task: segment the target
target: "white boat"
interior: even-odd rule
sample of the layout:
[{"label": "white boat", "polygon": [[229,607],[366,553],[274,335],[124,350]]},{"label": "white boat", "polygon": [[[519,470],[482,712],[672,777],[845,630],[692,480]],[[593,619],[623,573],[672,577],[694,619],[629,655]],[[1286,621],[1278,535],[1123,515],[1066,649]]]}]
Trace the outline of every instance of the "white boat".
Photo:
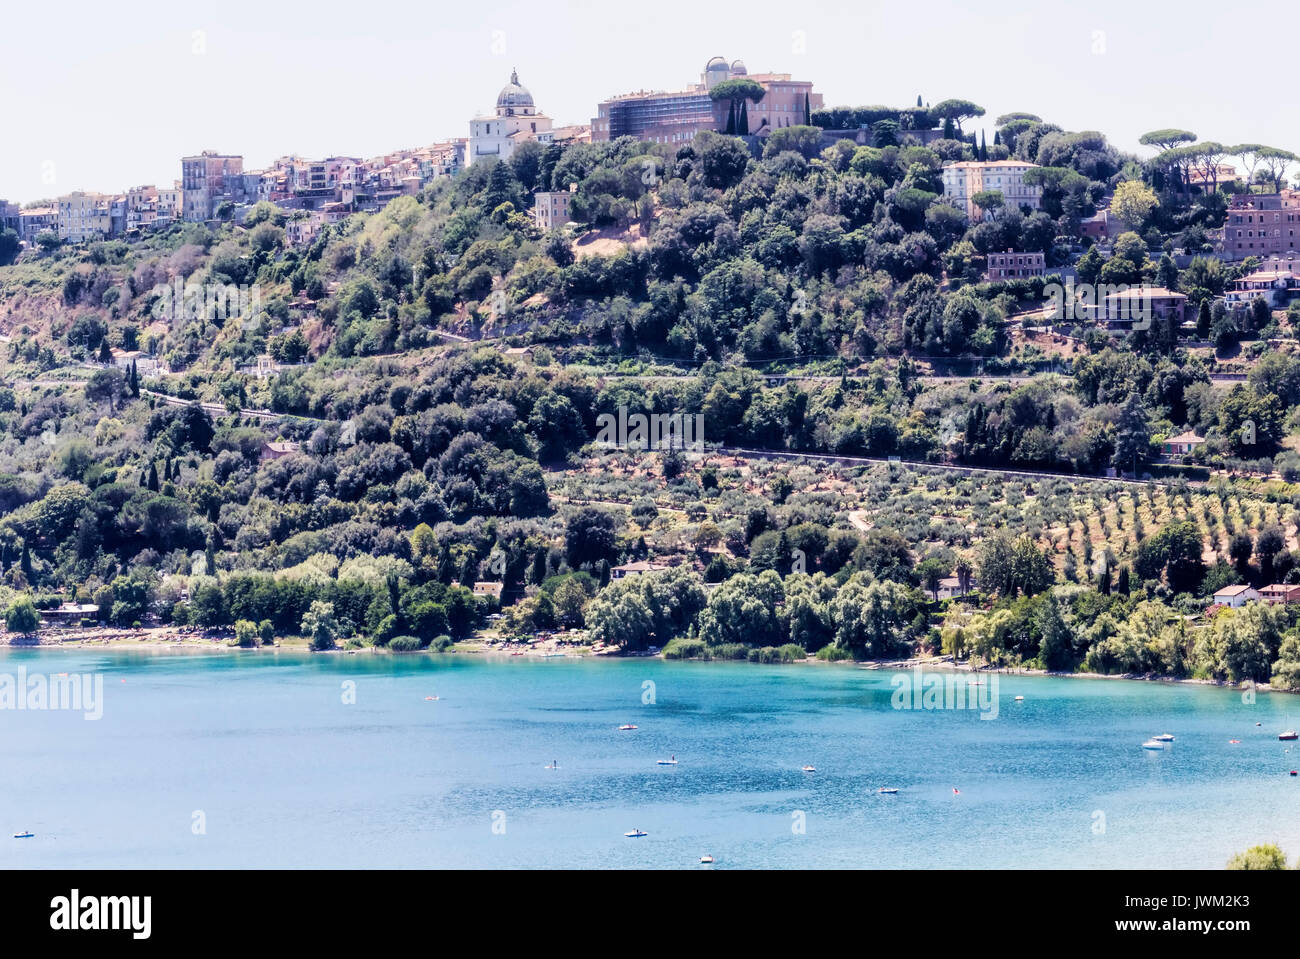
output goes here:
[{"label": "white boat", "polygon": [[1167,733],[1154,736],[1151,740],[1158,742],[1171,742],[1175,741],[1175,737],[1172,735]]},{"label": "white boat", "polygon": [[623,833],[626,838],[638,838],[648,836],[647,832],[637,829]]},{"label": "white boat", "polygon": [[1288,730],[1279,735],[1279,740],[1284,741],[1290,741],[1300,739],[1300,734],[1293,730]]},{"label": "white boat", "polygon": [[1149,750],[1163,750],[1165,747],[1164,743],[1153,739],[1152,739],[1142,743],[1142,748]]},{"label": "white boat", "polygon": [[896,788],[890,787],[882,787],[878,789],[878,794],[882,794],[891,795],[896,794],[900,791]]},{"label": "white boat", "polygon": [[12,838],[19,839],[23,839],[34,838],[34,834],[29,831],[19,833],[15,833]]},{"label": "white boat", "polygon": [[677,765],[678,761],[674,759],[662,760],[662,759],[657,761],[657,765]]},{"label": "white boat", "polygon": [[816,768],[810,765],[806,765],[802,767],[802,771],[806,773],[811,773],[816,772]]},{"label": "white boat", "polygon": [[1023,701],[1025,697],[1023,695],[1019,695],[1014,697],[1014,701]]},{"label": "white boat", "polygon": [[705,855],[700,858],[699,862],[702,864],[711,864],[715,862],[714,858],[710,855]]},{"label": "white boat", "polygon": [[619,729],[624,731],[629,730],[635,730],[639,727],[633,724],[624,724],[619,727]]}]

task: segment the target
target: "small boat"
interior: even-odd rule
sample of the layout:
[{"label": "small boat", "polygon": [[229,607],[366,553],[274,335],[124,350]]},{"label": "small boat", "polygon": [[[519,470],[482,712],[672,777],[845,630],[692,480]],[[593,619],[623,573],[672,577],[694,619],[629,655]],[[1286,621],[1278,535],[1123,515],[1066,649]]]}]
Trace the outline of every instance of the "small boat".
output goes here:
[{"label": "small boat", "polygon": [[1300,775],[1300,773],[1296,770],[1290,770],[1290,775],[1294,777],[1295,776]]},{"label": "small boat", "polygon": [[638,838],[648,836],[647,832],[637,829],[623,833],[626,838]]},{"label": "small boat", "polygon": [[553,763],[546,766],[543,768],[550,770],[556,770],[560,768],[557,764]]},{"label": "small boat", "polygon": [[955,787],[954,788],[953,786],[952,791],[954,795],[959,795],[960,791]]},{"label": "small boat", "polygon": [[1175,737],[1170,734],[1161,734],[1152,737],[1152,740],[1158,742],[1171,742],[1175,741]]},{"label": "small boat", "polygon": [[439,701],[439,696],[426,696],[423,701]]},{"label": "small boat", "polygon": [[1142,742],[1142,748],[1149,750],[1162,750],[1165,748],[1164,743],[1153,739]]},{"label": "small boat", "polygon": [[1025,700],[1023,695],[1019,695],[1014,697],[1014,701],[1021,701]]},{"label": "small boat", "polygon": [[806,773],[811,773],[816,772],[816,768],[810,765],[806,765],[802,767],[802,771]]},{"label": "small boat", "polygon": [[12,838],[19,839],[25,839],[34,838],[34,834],[29,831],[27,831],[20,833],[15,833]]},{"label": "small boat", "polygon": [[705,855],[700,858],[699,862],[702,864],[711,864],[715,861],[713,856],[709,855]]},{"label": "small boat", "polygon": [[1278,738],[1282,741],[1291,741],[1300,739],[1300,734],[1293,730],[1289,730],[1279,734]]},{"label": "small boat", "polygon": [[1258,722],[1254,725],[1257,727],[1263,726],[1261,722]]},{"label": "small boat", "polygon": [[639,727],[633,724],[625,724],[617,728],[622,731],[635,730]]},{"label": "small boat", "polygon": [[657,764],[666,766],[669,765],[677,765],[678,761],[674,758],[670,758],[672,759],[664,760],[662,759],[657,761]]},{"label": "small boat", "polygon": [[877,790],[879,794],[893,795],[898,793],[900,791],[896,788],[890,787],[882,787]]},{"label": "small boat", "polygon": [[1229,739],[1229,744],[1239,744],[1241,741],[1237,739],[1231,739],[1230,741]]}]

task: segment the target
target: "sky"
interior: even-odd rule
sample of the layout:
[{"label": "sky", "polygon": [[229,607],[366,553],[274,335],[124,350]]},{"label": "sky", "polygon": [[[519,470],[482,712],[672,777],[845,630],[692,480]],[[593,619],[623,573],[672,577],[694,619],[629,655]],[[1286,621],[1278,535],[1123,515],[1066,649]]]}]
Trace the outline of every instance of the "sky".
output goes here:
[{"label": "sky", "polygon": [[[1137,140],[1147,130],[1179,126],[1225,144],[1256,142],[1300,151],[1300,128],[1284,3],[1135,0],[954,2],[750,2],[724,6],[697,0],[433,3],[237,0],[198,6],[158,0],[46,2],[9,4],[0,18],[0,198],[24,203],[77,190],[116,192],[141,184],[169,185],[180,176],[180,157],[208,149],[244,155],[246,169],[262,168],[279,156],[369,156],[468,135],[468,120],[491,110],[513,67],[541,109],[559,124],[589,123],[600,99],[638,89],[677,89],[696,81],[710,56],[744,60],[750,72],[781,72],[812,81],[828,105],[911,105],[958,97],[984,105],[988,115],[965,126],[992,135],[996,115],[1026,110],[1069,130],[1099,129],[1119,148],[1148,156]],[[1225,44],[1248,31],[1252,43]],[[1278,54],[1267,53],[1275,30]]]}]

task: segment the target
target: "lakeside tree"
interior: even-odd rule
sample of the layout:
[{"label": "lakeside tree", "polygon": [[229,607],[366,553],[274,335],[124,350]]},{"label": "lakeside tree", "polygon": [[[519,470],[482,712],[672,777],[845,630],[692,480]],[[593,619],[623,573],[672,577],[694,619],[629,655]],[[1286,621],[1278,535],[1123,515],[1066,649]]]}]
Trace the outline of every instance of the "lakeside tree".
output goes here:
[{"label": "lakeside tree", "polygon": [[301,631],[309,638],[312,649],[318,651],[330,650],[334,648],[342,630],[335,614],[335,606],[331,603],[318,600],[313,602],[301,620]]},{"label": "lakeside tree", "polygon": [[28,635],[36,632],[40,623],[40,615],[32,601],[27,597],[23,596],[16,599],[10,604],[5,613],[6,628],[9,632],[21,635]]}]

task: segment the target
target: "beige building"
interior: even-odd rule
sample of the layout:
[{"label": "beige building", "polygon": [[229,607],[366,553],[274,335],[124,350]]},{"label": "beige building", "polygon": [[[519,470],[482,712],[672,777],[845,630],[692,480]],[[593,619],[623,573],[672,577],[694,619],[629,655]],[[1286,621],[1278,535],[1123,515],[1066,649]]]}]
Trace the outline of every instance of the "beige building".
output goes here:
[{"label": "beige building", "polygon": [[1045,254],[1041,252],[1020,252],[1009,250],[1003,253],[989,253],[987,257],[986,280],[996,281],[1034,277],[1042,277],[1045,273]]},{"label": "beige building", "polygon": [[58,236],[65,242],[79,243],[108,236],[112,234],[111,197],[102,194],[77,191],[56,199]]},{"label": "beige building", "polygon": [[1024,174],[1038,165],[1016,160],[965,161],[946,164],[941,171],[945,198],[966,212],[967,218],[976,219],[985,215],[975,204],[973,198],[983,192],[996,192],[1002,194],[1006,209],[1018,209],[1025,206],[1034,211],[1039,208],[1042,188],[1024,183]]},{"label": "beige building", "polygon": [[1252,257],[1276,257],[1287,254],[1292,254],[1300,248],[1300,191],[1284,190],[1279,194],[1242,194],[1234,196],[1230,203],[1224,227],[1223,252],[1226,258],[1236,260]]},{"label": "beige building", "polygon": [[543,230],[550,230],[562,226],[571,220],[570,208],[573,194],[569,191],[557,191],[555,192],[539,192],[535,195],[534,218],[539,228]]}]

